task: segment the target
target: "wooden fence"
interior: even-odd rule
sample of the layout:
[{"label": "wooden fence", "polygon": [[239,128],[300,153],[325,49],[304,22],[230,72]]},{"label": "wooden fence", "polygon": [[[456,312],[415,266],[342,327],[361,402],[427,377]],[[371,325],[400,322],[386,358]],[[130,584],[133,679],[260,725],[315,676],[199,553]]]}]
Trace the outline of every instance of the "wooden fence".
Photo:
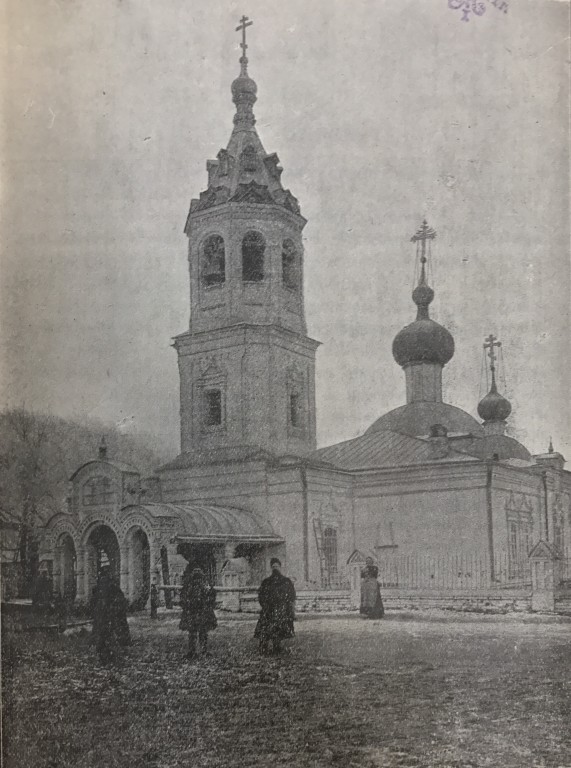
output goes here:
[{"label": "wooden fence", "polygon": [[419,555],[415,556],[392,556],[378,560],[380,587],[428,590],[479,590],[493,588],[505,588],[524,587],[531,584],[531,574],[530,561],[526,559],[515,562],[509,558],[507,553],[497,554],[492,564],[488,555],[480,553],[461,554],[450,553],[442,556]]}]

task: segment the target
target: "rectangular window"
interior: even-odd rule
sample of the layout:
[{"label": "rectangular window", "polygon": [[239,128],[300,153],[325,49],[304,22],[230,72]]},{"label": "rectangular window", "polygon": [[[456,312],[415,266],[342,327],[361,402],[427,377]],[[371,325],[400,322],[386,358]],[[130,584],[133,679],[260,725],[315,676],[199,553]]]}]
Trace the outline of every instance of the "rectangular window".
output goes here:
[{"label": "rectangular window", "polygon": [[324,566],[323,581],[323,586],[333,586],[337,584],[338,580],[338,562],[337,539],[337,531],[333,528],[325,528],[322,541]]},{"label": "rectangular window", "polygon": [[300,408],[300,396],[296,393],[291,393],[289,397],[289,417],[290,425],[294,427],[301,427]]},{"label": "rectangular window", "polygon": [[512,521],[508,525],[508,558],[509,578],[516,578],[518,571],[519,549],[519,544],[518,527],[517,523]]},{"label": "rectangular window", "polygon": [[222,425],[222,397],[221,390],[217,389],[214,389],[205,391],[205,425],[210,427]]}]

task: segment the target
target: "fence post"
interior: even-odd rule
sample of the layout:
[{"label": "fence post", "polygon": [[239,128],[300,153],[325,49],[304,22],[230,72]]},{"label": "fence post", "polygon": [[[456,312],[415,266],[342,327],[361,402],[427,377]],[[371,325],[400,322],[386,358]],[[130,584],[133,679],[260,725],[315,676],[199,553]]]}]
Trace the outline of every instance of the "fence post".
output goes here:
[{"label": "fence post", "polygon": [[541,539],[532,549],[529,555],[531,567],[532,592],[531,599],[531,611],[546,612],[553,612],[555,608],[555,594],[560,582],[559,559],[551,545]]}]

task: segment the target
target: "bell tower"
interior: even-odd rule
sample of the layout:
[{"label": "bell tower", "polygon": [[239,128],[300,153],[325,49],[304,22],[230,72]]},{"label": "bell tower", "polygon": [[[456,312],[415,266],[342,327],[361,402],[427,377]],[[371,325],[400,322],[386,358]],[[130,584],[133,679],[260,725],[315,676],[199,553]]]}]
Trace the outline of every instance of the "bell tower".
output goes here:
[{"label": "bell tower", "polygon": [[181,452],[257,447],[275,454],[304,454],[315,448],[315,353],[319,343],[307,337],[303,296],[303,258],[302,231],[306,223],[295,197],[281,183],[282,170],[276,153],[266,154],[256,130],[253,109],[258,88],[248,73],[246,29],[253,23],[243,16],[237,29],[242,32],[240,73],[230,88],[236,109],[233,130],[227,147],[219,151],[216,159],[207,161],[208,188],[192,201],[186,224],[190,281],[190,329],[175,338],[180,377],[181,421]]}]

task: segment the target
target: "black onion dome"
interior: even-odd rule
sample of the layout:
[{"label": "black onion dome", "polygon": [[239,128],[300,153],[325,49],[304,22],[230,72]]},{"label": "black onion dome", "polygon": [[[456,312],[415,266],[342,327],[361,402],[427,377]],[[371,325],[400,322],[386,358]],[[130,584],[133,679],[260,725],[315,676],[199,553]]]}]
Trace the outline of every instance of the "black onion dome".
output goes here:
[{"label": "black onion dome", "polygon": [[423,362],[439,364],[443,366],[447,364],[454,355],[454,339],[448,330],[431,319],[427,318],[414,321],[399,332],[393,342],[392,352],[395,360],[401,366],[416,362]]},{"label": "black onion dome", "polygon": [[418,308],[417,319],[401,330],[394,339],[392,349],[394,358],[401,367],[410,363],[419,362],[437,363],[443,366],[450,361],[454,353],[454,339],[448,330],[430,318],[428,308],[434,297],[434,290],[426,283],[423,265],[420,281],[418,286],[413,290],[412,297]]},{"label": "black onion dome", "polygon": [[479,403],[477,409],[479,416],[485,421],[503,421],[508,418],[512,410],[511,403],[506,398],[499,394],[493,380],[491,390]]}]

